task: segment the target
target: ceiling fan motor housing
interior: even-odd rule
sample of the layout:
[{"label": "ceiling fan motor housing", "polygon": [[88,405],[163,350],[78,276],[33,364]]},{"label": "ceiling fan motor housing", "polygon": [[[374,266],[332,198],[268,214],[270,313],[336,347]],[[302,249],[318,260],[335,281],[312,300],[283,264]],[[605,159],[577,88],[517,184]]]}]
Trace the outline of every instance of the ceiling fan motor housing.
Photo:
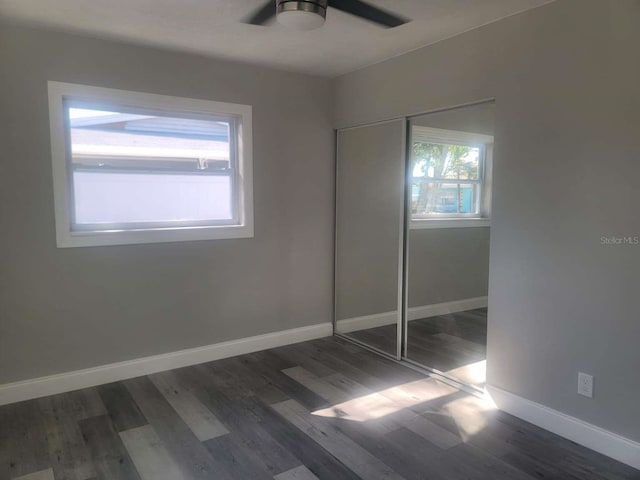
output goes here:
[{"label": "ceiling fan motor housing", "polygon": [[325,19],[328,0],[278,0],[277,10],[278,14],[286,12],[299,11],[313,13],[321,16]]},{"label": "ceiling fan motor housing", "polygon": [[328,0],[278,0],[277,5],[277,17],[279,22],[287,26],[297,30],[311,30],[317,28],[325,22]]},{"label": "ceiling fan motor housing", "polygon": [[254,25],[266,25],[275,15],[279,23],[295,30],[311,30],[322,26],[326,17],[326,11],[329,6],[346,13],[372,22],[384,27],[391,28],[403,25],[410,20],[376,7],[362,0],[274,0],[268,0],[245,22]]}]

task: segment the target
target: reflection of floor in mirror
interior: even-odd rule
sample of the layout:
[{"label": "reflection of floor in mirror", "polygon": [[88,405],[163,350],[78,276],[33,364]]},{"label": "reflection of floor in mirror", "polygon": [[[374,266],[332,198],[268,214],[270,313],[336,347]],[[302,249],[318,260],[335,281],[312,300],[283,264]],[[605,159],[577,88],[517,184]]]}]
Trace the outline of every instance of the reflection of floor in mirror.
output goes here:
[{"label": "reflection of floor in mirror", "polygon": [[[421,364],[452,375],[468,383],[482,386],[485,381],[486,340],[487,336],[487,308],[482,308],[410,321],[408,333],[408,358]],[[396,338],[396,325],[388,325],[355,332],[348,334],[353,338],[384,351],[395,352]]]}]

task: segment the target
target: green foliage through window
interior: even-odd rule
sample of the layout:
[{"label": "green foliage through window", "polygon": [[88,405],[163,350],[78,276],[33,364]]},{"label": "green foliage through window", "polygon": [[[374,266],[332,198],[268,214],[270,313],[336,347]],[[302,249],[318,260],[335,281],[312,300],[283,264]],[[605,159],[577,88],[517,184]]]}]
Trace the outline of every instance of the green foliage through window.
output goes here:
[{"label": "green foliage through window", "polygon": [[413,142],[412,187],[412,215],[421,216],[432,214],[473,214],[478,213],[478,193],[480,177],[480,161],[481,151],[480,147],[439,143],[421,142]]}]

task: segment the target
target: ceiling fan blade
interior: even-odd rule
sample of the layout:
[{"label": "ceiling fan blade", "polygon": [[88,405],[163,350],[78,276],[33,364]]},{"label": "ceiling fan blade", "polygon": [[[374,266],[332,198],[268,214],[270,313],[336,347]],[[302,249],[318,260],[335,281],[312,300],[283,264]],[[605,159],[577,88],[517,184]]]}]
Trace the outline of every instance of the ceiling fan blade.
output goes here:
[{"label": "ceiling fan blade", "polygon": [[337,9],[371,21],[390,28],[399,26],[409,22],[409,20],[403,18],[359,0],[329,0],[328,5]]},{"label": "ceiling fan blade", "polygon": [[273,0],[268,0],[263,6],[258,9],[249,17],[243,22],[245,23],[255,25],[263,25],[267,23],[270,19],[276,15],[276,2]]}]

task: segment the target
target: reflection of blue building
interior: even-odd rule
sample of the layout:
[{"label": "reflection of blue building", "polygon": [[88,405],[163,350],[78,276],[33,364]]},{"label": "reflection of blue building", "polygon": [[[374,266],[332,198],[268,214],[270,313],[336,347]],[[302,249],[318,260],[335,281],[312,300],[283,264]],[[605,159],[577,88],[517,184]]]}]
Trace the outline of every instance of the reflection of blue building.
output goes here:
[{"label": "reflection of blue building", "polygon": [[[475,213],[474,206],[474,185],[441,185],[437,191],[438,195],[434,208],[433,213],[471,213]],[[414,183],[412,187],[412,203],[416,203],[419,197],[420,185]],[[458,193],[460,196],[460,211],[458,212]]]}]

